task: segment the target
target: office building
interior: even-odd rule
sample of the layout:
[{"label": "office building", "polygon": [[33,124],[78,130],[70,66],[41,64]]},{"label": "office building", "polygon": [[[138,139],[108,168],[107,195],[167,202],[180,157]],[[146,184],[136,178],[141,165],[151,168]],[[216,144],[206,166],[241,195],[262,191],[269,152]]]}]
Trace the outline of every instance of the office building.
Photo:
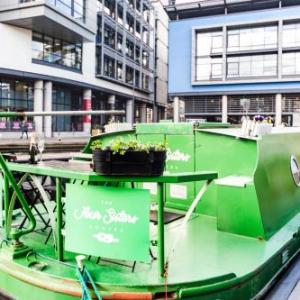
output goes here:
[{"label": "office building", "polygon": [[174,1],[170,1],[166,8],[171,20],[169,27],[169,95],[177,103],[179,98],[185,102],[185,119],[202,119],[235,123],[239,123],[243,115],[247,114],[251,116],[259,114],[273,116],[277,125],[284,122],[290,125],[300,125],[300,0],[266,0],[262,1],[252,0],[206,0],[189,3],[178,3]]},{"label": "office building", "polygon": [[[111,121],[118,122],[150,122],[154,117],[153,111],[157,111],[154,97],[155,47],[155,21],[153,5],[147,0],[30,0],[14,0],[8,1],[0,0],[0,35],[2,39],[0,50],[0,111],[42,111],[118,109],[125,109],[126,116],[91,116],[37,117],[28,120],[29,126],[37,132],[47,136],[64,135],[86,135],[90,133],[91,128],[101,126]],[[0,122],[0,131],[4,137],[20,130],[19,119],[9,120],[2,118]],[[158,103],[159,110],[165,107]]]}]

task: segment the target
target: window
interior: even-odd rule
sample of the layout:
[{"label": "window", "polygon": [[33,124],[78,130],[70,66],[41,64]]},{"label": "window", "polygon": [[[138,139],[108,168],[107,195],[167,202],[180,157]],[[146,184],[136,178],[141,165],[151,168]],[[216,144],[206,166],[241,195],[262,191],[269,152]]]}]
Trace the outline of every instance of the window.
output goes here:
[{"label": "window", "polygon": [[98,43],[102,43],[102,19],[100,15],[98,15],[97,22],[97,31],[96,42]]},{"label": "window", "polygon": [[115,0],[104,0],[104,10],[110,17],[114,19],[115,17]]},{"label": "window", "polygon": [[36,33],[33,32],[32,49],[32,57],[35,59],[43,60],[44,59],[43,54],[44,56],[43,45],[43,35]]},{"label": "window", "polygon": [[52,4],[56,6],[58,9],[67,14],[70,15],[75,18],[75,19],[84,21],[85,15],[85,0],[55,0],[57,1],[52,1]]},{"label": "window", "polygon": [[292,52],[290,53],[283,53],[282,58],[282,74],[285,75],[300,75],[300,52]]},{"label": "window", "polygon": [[142,65],[145,67],[149,67],[149,53],[145,50],[143,50],[142,55]]},{"label": "window", "polygon": [[[82,90],[74,90],[68,89],[64,87],[54,85],[52,97],[53,101],[53,111],[61,111],[80,110],[82,107]],[[57,117],[52,117],[52,128],[54,132],[61,131],[65,131],[65,132],[74,130],[77,131],[82,131],[83,127],[82,116],[61,116]]]},{"label": "window", "polygon": [[115,78],[115,61],[114,59],[110,57],[105,55],[104,58],[104,75],[112,78]]},{"label": "window", "polygon": [[19,111],[27,111],[25,110],[32,111],[33,109],[33,82],[21,80],[0,78],[0,110]]},{"label": "window", "polygon": [[285,48],[290,47],[295,47],[300,46],[300,23],[297,23],[293,24],[285,24],[283,27],[283,37],[282,35],[283,41],[282,41],[284,49]]},{"label": "window", "polygon": [[119,62],[118,60],[117,65],[117,79],[122,81],[123,79],[123,66],[122,62]]},{"label": "window", "polygon": [[148,22],[149,22],[150,18],[150,12],[149,8],[145,5],[143,5],[143,16],[145,21]]},{"label": "window", "polygon": [[202,58],[197,58],[196,61],[196,81],[217,79],[221,79],[222,77],[223,72],[222,67],[222,58],[216,58],[204,57]]},{"label": "window", "polygon": [[98,74],[102,74],[102,48],[100,47],[96,47],[96,64],[97,62],[96,69],[96,73]]},{"label": "window", "polygon": [[227,57],[227,78],[251,77],[260,77],[264,76],[268,77],[272,77],[277,75],[277,55],[273,54],[268,55],[261,55],[243,56]]},{"label": "window", "polygon": [[126,22],[125,27],[129,32],[133,34],[134,32],[134,19],[128,12],[126,15]]},{"label": "window", "polygon": [[141,0],[136,0],[136,9],[139,13],[141,9]]},{"label": "window", "polygon": [[142,38],[144,43],[148,45],[149,43],[149,34],[148,30],[144,27],[143,28],[143,32],[142,35],[143,33],[143,38]]},{"label": "window", "polygon": [[140,47],[138,46],[136,46],[135,51],[135,60],[139,65],[141,60],[140,56],[141,52],[140,51]]},{"label": "window", "polygon": [[109,26],[105,24],[104,29],[104,44],[114,49],[115,47],[115,30]]},{"label": "window", "polygon": [[74,69],[81,70],[82,64],[82,44],[80,43],[75,44],[66,42],[60,39],[56,39],[52,37],[33,32],[32,41],[32,59],[44,61],[56,65],[58,65]]},{"label": "window", "polygon": [[121,54],[123,50],[123,37],[119,32],[117,35],[117,49]]},{"label": "window", "polygon": [[128,66],[126,66],[125,78],[125,82],[129,84],[133,84],[134,71],[133,68],[132,68]]},{"label": "window", "polygon": [[142,88],[146,90],[149,90],[149,76],[143,73],[142,74]]},{"label": "window", "polygon": [[139,88],[140,86],[140,72],[137,70],[135,70],[135,87]]},{"label": "window", "polygon": [[207,56],[211,54],[220,53],[222,53],[223,49],[223,35],[222,31],[217,31],[215,32],[198,32],[196,37],[197,43],[196,48],[197,56]]},{"label": "window", "polygon": [[126,40],[126,54],[129,58],[134,59],[134,46],[133,42],[132,42],[128,40]]},{"label": "window", "polygon": [[263,27],[242,28],[238,29],[229,29],[227,35],[227,47],[228,51],[242,51],[251,50],[268,49],[277,48],[277,26],[265,26]]},{"label": "window", "polygon": [[141,26],[139,22],[137,20],[136,23],[135,34],[137,38],[141,38]]},{"label": "window", "polygon": [[118,4],[117,10],[118,14],[118,16],[117,20],[119,24],[123,25],[123,8],[122,6]]}]

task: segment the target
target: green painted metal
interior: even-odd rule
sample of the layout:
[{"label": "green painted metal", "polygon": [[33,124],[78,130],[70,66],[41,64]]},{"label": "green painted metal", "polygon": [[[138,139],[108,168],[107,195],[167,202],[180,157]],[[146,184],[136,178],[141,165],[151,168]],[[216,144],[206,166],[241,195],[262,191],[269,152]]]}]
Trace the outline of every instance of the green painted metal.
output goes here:
[{"label": "green painted metal", "polygon": [[[3,185],[4,190],[3,192],[4,212],[5,228],[7,228],[6,226],[8,219],[8,214],[9,204],[9,183],[8,178],[5,174],[4,177],[4,187]],[[7,240],[9,236],[9,233],[7,229],[5,231],[5,239]]]},{"label": "green painted metal", "polygon": [[295,183],[292,176],[291,167],[291,156],[295,156],[300,161],[300,146],[299,148],[300,133],[292,133],[288,135],[284,134],[268,135],[258,141],[258,161],[254,176],[254,181],[263,225],[265,233],[265,238],[269,238],[275,233],[300,211],[300,189]]},{"label": "green painted metal", "polygon": [[94,186],[88,185],[84,186],[76,184],[67,184],[66,193],[66,228],[65,249],[72,252],[95,256],[105,258],[144,262],[150,262],[149,250],[150,244],[149,225],[150,196],[148,190],[116,187]]},{"label": "green painted metal", "polygon": [[[195,137],[196,141],[195,146],[195,158],[196,156],[195,167],[196,171],[205,169],[210,166],[219,172],[219,179],[228,176],[247,176],[252,177],[255,171],[257,160],[257,145],[255,140],[239,139],[233,136],[231,136],[216,134],[204,131],[195,131]],[[197,210],[200,213],[215,216],[217,215],[217,208],[219,195],[215,184],[213,183],[204,197],[203,200]],[[196,189],[203,184],[200,183],[196,184]],[[243,193],[241,190],[241,197],[243,197]]]},{"label": "green painted metal", "polygon": [[[56,177],[77,179],[97,183],[108,181],[159,182],[158,195],[159,211],[158,209],[159,229],[151,228],[151,239],[165,240],[164,248],[158,241],[158,248],[154,250],[154,255],[158,257],[158,261],[154,260],[147,264],[138,264],[134,273],[126,266],[120,266],[101,261],[98,265],[92,258],[87,265],[104,299],[155,299],[164,295],[166,282],[170,298],[183,299],[251,299],[259,296],[261,292],[300,250],[299,228],[300,220],[299,204],[300,188],[296,186],[291,175],[290,158],[294,154],[300,160],[298,142],[300,134],[291,134],[266,136],[261,139],[250,139],[203,130],[196,130],[192,133],[194,141],[190,145],[194,158],[194,165],[189,174],[178,175],[172,174],[154,178],[128,178],[99,176],[91,172],[82,172],[47,166],[33,166],[30,172],[37,174],[47,174]],[[12,260],[4,256],[0,261],[0,286],[6,285],[7,292],[14,296],[20,296],[13,287],[17,286],[25,296],[30,295],[32,300],[41,299],[63,300],[77,299],[82,296],[81,289],[72,266],[76,267],[73,253],[64,251],[65,265],[53,259],[57,256],[51,245],[42,246],[43,237],[39,232],[22,236],[22,241],[41,255],[41,261],[48,263],[49,267],[42,272],[29,269],[25,257],[20,257]],[[246,184],[235,186],[234,181],[225,184],[213,183],[185,228],[172,259],[169,261],[167,278],[162,278],[166,267],[164,257],[171,249],[174,240],[178,235],[179,220],[161,228],[163,216],[163,205],[167,209],[180,206],[167,194],[166,203],[161,202],[166,190],[163,183],[182,183],[188,179],[197,181],[216,178],[216,173],[222,178],[229,176],[236,177],[243,176],[250,179]],[[161,138],[169,140],[172,147],[176,144],[183,149],[188,142],[180,138],[186,134],[165,128],[158,129],[156,134],[146,133],[146,127],[144,133],[136,134],[132,132],[131,138],[136,136],[142,140]],[[9,163],[9,167],[20,172],[29,172],[28,167]],[[105,143],[119,134],[105,135]],[[203,185],[198,181],[194,190],[198,190]],[[207,174],[202,170],[216,170]],[[177,135],[173,140],[169,137]],[[194,176],[195,169],[198,177]]]},{"label": "green painted metal", "polygon": [[192,123],[139,123],[141,124],[136,124],[136,134],[168,134],[193,134],[194,128]]},{"label": "green painted metal", "polygon": [[57,218],[56,225],[56,232],[57,250],[56,248],[57,253],[57,257],[59,261],[63,261],[63,244],[62,227],[63,229],[62,222],[63,222],[62,217],[62,179],[58,177],[56,179],[56,214]]},{"label": "green painted metal", "polygon": [[217,193],[218,197],[217,202],[217,226],[218,230],[229,232],[256,238],[265,238],[264,230],[261,218],[259,204],[257,200],[254,184],[253,183],[242,187],[230,186],[225,186],[219,185],[217,188]]},{"label": "green painted metal", "polygon": [[[19,242],[20,237],[27,234],[31,232],[35,229],[36,225],[36,221],[30,209],[24,196],[15,180],[2,155],[0,153],[0,166],[5,177],[6,177],[6,181],[4,187],[5,188],[4,195],[5,198],[4,203],[8,204],[10,200],[6,198],[9,196],[9,184],[11,185],[13,190],[21,204],[24,211],[27,216],[28,216],[30,225],[27,229],[21,230],[14,230],[13,233],[10,227],[10,230],[6,232],[7,237],[12,237],[14,241]],[[11,223],[12,217],[12,211],[9,215],[9,210],[6,205],[7,212],[6,210],[6,224]]]},{"label": "green painted metal", "polygon": [[158,201],[158,210],[157,214],[158,218],[158,227],[159,225],[158,232],[158,250],[159,254],[158,259],[159,259],[158,264],[160,268],[159,271],[160,271],[160,275],[164,277],[165,275],[165,237],[164,239],[165,234],[165,230],[163,225],[161,224],[164,224],[164,210],[165,192],[165,188],[163,183],[159,183],[158,186],[158,192],[159,196]]},{"label": "green painted metal", "polygon": [[[124,182],[156,182],[159,184],[163,185],[167,183],[179,183],[191,181],[208,180],[212,180],[217,178],[217,172],[199,172],[164,174],[158,177],[148,177],[106,176],[99,175],[90,171],[81,171],[67,170],[71,167],[70,163],[60,163],[60,168],[51,166],[47,166],[47,161],[41,165],[32,165],[12,163],[8,163],[10,169],[15,171],[24,172],[26,175],[29,171],[31,174],[52,176],[56,178],[57,222],[57,231],[56,235],[58,259],[63,261],[63,242],[61,228],[62,230],[62,218],[61,195],[61,178],[80,180],[90,182],[100,182],[104,183],[109,182],[115,183]],[[161,192],[158,199],[159,207],[158,229],[159,243],[159,263],[158,267],[160,271],[161,276],[165,267],[164,264],[164,253],[165,249],[163,236],[164,234],[164,223],[162,213],[164,209],[165,197],[165,193]],[[83,190],[83,186],[74,184],[74,187],[79,187]],[[161,190],[165,191],[162,187]]]},{"label": "green painted metal", "polygon": [[217,172],[213,171],[184,172],[180,173],[168,174],[164,174],[160,176],[156,177],[142,176],[137,177],[135,176],[106,176],[100,175],[92,171],[88,170],[78,170],[68,169],[69,163],[60,162],[60,167],[54,167],[49,164],[48,166],[46,161],[43,164],[33,165],[14,163],[10,162],[6,164],[10,170],[15,171],[34,174],[39,175],[46,175],[55,177],[87,181],[92,182],[153,182],[174,183],[178,183],[191,181],[212,180],[217,178],[218,176]]}]

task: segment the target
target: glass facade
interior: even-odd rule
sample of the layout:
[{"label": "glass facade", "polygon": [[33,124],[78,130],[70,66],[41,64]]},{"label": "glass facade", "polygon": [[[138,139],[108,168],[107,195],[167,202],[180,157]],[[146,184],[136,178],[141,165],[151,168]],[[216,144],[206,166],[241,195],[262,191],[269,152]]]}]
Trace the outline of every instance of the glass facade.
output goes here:
[{"label": "glass facade", "polygon": [[55,6],[60,10],[67,14],[72,16],[73,17],[78,20],[84,21],[85,19],[85,0],[48,0],[48,2]]},{"label": "glass facade", "polygon": [[300,52],[289,52],[287,53],[283,53],[282,58],[282,74],[285,75],[300,75]]},{"label": "glass facade", "polygon": [[244,51],[251,50],[268,49],[277,48],[278,38],[277,26],[263,26],[261,27],[244,28],[236,29],[232,29],[228,30],[227,37],[227,51]]},{"label": "glass facade", "polygon": [[223,32],[221,31],[215,31],[210,32],[201,32],[197,33],[197,43],[196,48],[197,56],[206,56],[217,53],[222,53],[223,49]]},{"label": "glass facade", "polygon": [[282,44],[283,48],[294,47],[299,47],[300,45],[300,23],[296,23],[292,24],[284,24],[283,27],[283,39]]},{"label": "glass facade", "polygon": [[62,66],[68,68],[77,70],[81,70],[82,64],[82,44],[80,43],[74,44],[58,39],[35,32],[33,32],[32,37],[32,59],[42,61],[55,65]]},{"label": "glass facade", "polygon": [[222,57],[223,47],[223,32],[219,30],[218,31],[206,32],[201,32],[197,33],[196,44],[196,81],[201,81],[221,79],[223,75]]},{"label": "glass facade", "polygon": [[258,77],[277,76],[277,54],[272,54],[270,55],[259,55],[243,56],[227,57],[227,77],[230,78],[254,77]]},{"label": "glass facade", "polygon": [[[300,20],[287,23],[283,22],[282,33],[279,32],[279,25],[274,23],[256,26],[238,27],[233,28],[231,27],[206,29],[202,31],[196,31],[195,45],[194,70],[194,81],[220,81],[257,78],[277,78],[300,75]],[[282,39],[277,38],[282,34]]]},{"label": "glass facade", "polygon": [[[47,0],[47,2],[55,6],[61,11],[73,17],[78,20],[84,21],[85,19],[85,9],[86,1],[84,0]],[[23,3],[34,2],[37,0],[19,0],[19,3]]]},{"label": "glass facade", "polygon": [[[53,111],[67,111],[72,110],[74,111],[82,109],[82,91],[58,86],[53,86],[52,100],[53,106]],[[83,124],[81,116],[61,116],[57,117],[52,117],[52,130],[56,132],[60,132],[83,131]]]},{"label": "glass facade", "polygon": [[221,79],[223,74],[222,69],[222,58],[214,57],[213,58],[209,57],[203,57],[201,58],[197,58],[196,61],[196,69],[197,71],[196,76],[196,80],[200,81],[203,80],[212,80]]},{"label": "glass facade", "polygon": [[[27,111],[33,111],[33,83],[32,81],[12,79],[12,78],[0,78],[0,111],[14,111],[18,112]],[[4,118],[0,118],[0,131],[20,131],[20,118],[12,118],[8,119]],[[33,129],[33,123],[32,118],[28,118],[29,129]]]},{"label": "glass facade", "polygon": [[105,77],[133,87],[147,91],[153,91],[153,70],[154,66],[153,51],[150,44],[151,31],[150,18],[150,2],[147,0],[133,0],[129,1],[115,0],[98,0],[98,13],[97,48],[96,52],[97,62],[97,76],[101,77]]},{"label": "glass facade", "polygon": [[20,80],[0,78],[0,109],[6,111],[33,111],[33,82]]}]

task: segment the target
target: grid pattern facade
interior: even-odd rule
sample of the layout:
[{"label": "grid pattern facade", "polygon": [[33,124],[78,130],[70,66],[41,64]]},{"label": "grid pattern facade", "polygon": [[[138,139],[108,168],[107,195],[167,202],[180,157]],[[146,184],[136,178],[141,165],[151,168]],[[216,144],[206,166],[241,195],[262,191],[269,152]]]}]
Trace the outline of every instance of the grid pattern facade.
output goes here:
[{"label": "grid pattern facade", "polygon": [[185,102],[185,114],[188,115],[221,115],[222,111],[222,107],[221,98],[220,96],[195,96],[193,97],[186,97],[184,98]]},{"label": "grid pattern facade", "polygon": [[219,28],[200,29],[195,31],[195,42],[194,70],[193,83],[197,84],[212,82],[228,82],[245,81],[253,79],[266,80],[278,80],[297,77],[300,78],[300,20],[284,21],[279,20],[271,23],[259,24],[236,25],[233,27],[226,26]]},{"label": "grid pattern facade", "polygon": [[126,1],[116,0],[98,0],[98,28],[96,42],[97,49],[96,54],[97,63],[96,70],[97,77],[103,78],[123,84],[136,89],[151,93],[153,92],[154,82],[154,56],[153,45],[154,34],[152,25],[152,6],[148,0],[130,0]]},{"label": "grid pattern facade", "polygon": [[[234,114],[241,115],[246,113],[246,112],[251,115],[252,114],[275,114],[275,95],[249,95],[245,96],[232,96],[228,97],[228,114]],[[246,102],[250,103],[246,106],[244,103]]]}]

